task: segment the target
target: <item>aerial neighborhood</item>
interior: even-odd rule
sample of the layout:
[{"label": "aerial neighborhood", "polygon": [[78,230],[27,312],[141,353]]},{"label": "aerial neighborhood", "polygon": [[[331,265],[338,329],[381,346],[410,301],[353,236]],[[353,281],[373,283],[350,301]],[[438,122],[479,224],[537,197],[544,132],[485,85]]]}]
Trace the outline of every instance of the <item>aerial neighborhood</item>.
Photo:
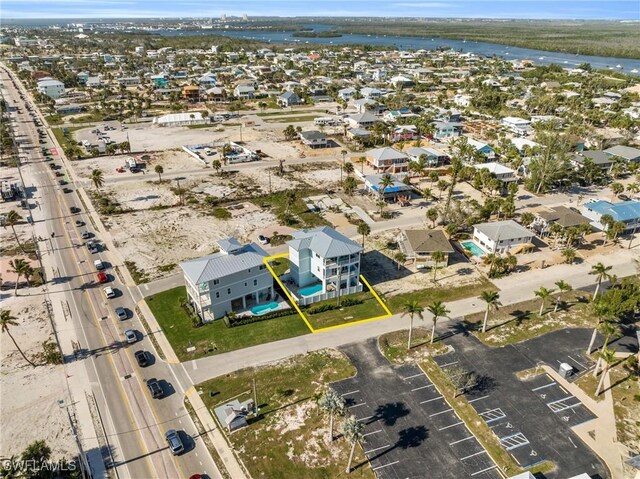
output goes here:
[{"label": "aerial neighborhood", "polygon": [[[0,54],[2,159],[2,405],[0,456],[73,464],[87,477],[232,478],[474,478],[622,479],[640,477],[640,402],[638,337],[640,313],[640,76],[629,68],[545,60],[544,56],[481,55],[463,38],[456,48],[411,48],[382,43],[342,45],[339,31],[299,27],[283,41],[263,41],[261,35],[283,35],[283,27],[239,17],[204,20],[62,23],[49,27],[3,27]],[[226,28],[231,37],[206,32]]]}]

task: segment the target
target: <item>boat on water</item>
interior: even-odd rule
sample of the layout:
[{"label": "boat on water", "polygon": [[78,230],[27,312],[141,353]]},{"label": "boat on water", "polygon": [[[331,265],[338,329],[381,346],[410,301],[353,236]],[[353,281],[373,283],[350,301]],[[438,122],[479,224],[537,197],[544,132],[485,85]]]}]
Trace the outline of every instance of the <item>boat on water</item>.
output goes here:
[{"label": "boat on water", "polygon": [[616,68],[620,69],[623,67],[619,64],[615,66],[617,67]]},{"label": "boat on water", "polygon": [[544,58],[546,57],[543,56],[539,57],[539,60],[544,60]]},{"label": "boat on water", "polygon": [[635,69],[633,69],[629,72],[634,73],[638,73],[640,72],[639,70],[634,68]]}]

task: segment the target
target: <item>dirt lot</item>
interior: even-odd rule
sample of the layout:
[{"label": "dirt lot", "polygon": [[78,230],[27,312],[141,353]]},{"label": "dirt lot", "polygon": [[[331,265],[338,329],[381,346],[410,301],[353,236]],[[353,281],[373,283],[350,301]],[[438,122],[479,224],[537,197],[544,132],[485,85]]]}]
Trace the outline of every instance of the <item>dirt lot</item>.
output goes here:
[{"label": "dirt lot", "polygon": [[[68,419],[64,409],[60,408],[57,401],[66,397],[65,384],[65,373],[62,366],[40,366],[33,368],[24,361],[7,334],[2,333],[1,338],[1,363],[0,367],[2,382],[0,390],[0,424],[0,457],[8,457],[19,453],[32,441],[42,439],[51,447],[54,459],[72,456],[76,450],[69,430]],[[13,297],[3,300],[3,309],[9,309],[18,320],[19,325],[11,327],[11,333],[27,356],[31,358],[42,351],[42,342],[53,337],[41,295]]]}]

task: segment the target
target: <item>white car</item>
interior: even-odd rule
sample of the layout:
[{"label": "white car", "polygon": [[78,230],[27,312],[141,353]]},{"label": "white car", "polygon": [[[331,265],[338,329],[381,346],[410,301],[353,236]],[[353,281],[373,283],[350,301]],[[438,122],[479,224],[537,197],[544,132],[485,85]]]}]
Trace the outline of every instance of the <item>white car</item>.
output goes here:
[{"label": "white car", "polygon": [[263,235],[258,235],[258,237],[257,238],[260,243],[264,245],[268,244],[268,238]]},{"label": "white car", "polygon": [[104,290],[103,290],[106,297],[106,298],[110,299],[115,297],[115,291],[110,287],[105,287]]},{"label": "white car", "polygon": [[128,329],[124,331],[124,333],[127,343],[131,344],[137,342],[138,339],[135,331],[131,329]]}]

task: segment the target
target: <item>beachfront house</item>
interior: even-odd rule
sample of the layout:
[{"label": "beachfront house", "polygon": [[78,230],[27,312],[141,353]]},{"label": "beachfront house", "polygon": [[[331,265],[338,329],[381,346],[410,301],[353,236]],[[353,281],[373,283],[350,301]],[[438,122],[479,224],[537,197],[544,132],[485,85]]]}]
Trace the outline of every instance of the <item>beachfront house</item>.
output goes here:
[{"label": "beachfront house", "polygon": [[365,157],[368,164],[377,171],[390,172],[402,172],[407,170],[409,166],[409,156],[403,152],[390,147],[383,147],[369,150],[365,153]]},{"label": "beachfront house", "polygon": [[255,243],[242,245],[235,238],[232,237],[218,241],[220,252],[180,263],[183,272],[187,293],[188,301],[200,318],[205,322],[221,318],[229,313],[247,311],[258,306],[275,302],[275,295],[273,285],[273,278],[263,262],[263,258],[268,254]]},{"label": "beachfront house", "polygon": [[446,236],[442,230],[425,230],[402,230],[398,243],[401,252],[406,256],[407,260],[412,261],[418,269],[430,267],[434,267],[433,254],[438,251],[444,253],[444,261],[439,262],[437,266],[447,266],[450,254],[454,253],[454,249]]},{"label": "beachfront house", "polygon": [[295,287],[292,292],[299,304],[304,305],[323,300],[336,297],[339,288],[340,296],[363,291],[363,287],[359,279],[362,247],[342,234],[327,226],[297,231],[292,233],[293,239],[287,242],[289,249],[290,272],[288,274],[288,283]]},{"label": "beachfront house", "polygon": [[613,203],[603,200],[584,203],[581,208],[582,214],[591,220],[591,225],[600,230],[605,230],[606,228],[601,222],[602,216],[607,215],[611,216],[615,222],[622,222],[625,226],[625,231],[629,231],[640,230],[640,201],[626,201],[618,203]]},{"label": "beachfront house", "polygon": [[515,253],[532,244],[535,235],[531,231],[512,220],[491,222],[474,225],[473,237],[473,241],[481,247],[485,252],[492,253],[503,253],[510,252]]}]

